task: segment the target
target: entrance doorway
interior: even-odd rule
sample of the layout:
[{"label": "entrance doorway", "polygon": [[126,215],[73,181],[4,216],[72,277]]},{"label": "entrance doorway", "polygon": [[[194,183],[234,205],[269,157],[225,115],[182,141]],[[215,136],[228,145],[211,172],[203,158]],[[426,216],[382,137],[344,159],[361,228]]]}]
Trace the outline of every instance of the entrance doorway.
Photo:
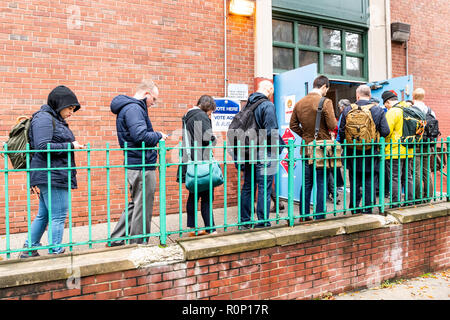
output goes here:
[{"label": "entrance doorway", "polygon": [[338,108],[338,104],[339,100],[344,99],[348,99],[353,104],[356,100],[356,88],[363,83],[336,81],[330,80],[330,88],[327,93],[326,97],[332,100],[335,113],[338,119],[340,114]]}]

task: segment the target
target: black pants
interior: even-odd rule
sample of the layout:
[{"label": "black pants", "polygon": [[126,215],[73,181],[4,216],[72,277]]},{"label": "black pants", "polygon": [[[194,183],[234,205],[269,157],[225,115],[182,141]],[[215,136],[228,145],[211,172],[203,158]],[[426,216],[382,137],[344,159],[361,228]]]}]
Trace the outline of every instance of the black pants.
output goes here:
[{"label": "black pants", "polygon": [[360,209],[353,209],[359,207],[362,199],[362,188],[364,183],[364,206],[372,206],[376,204],[376,199],[375,188],[373,188],[377,183],[376,175],[374,174],[374,181],[372,181],[372,173],[366,171],[363,180],[363,171],[358,171],[354,172],[353,170],[349,170],[350,188],[350,200],[349,207],[352,213],[372,213],[372,208]]},{"label": "black pants", "polygon": [[[210,227],[214,226],[214,220],[212,215],[210,215],[210,193],[209,195],[210,189],[202,192],[198,193],[198,197],[201,201],[201,213],[205,227]],[[187,216],[187,225],[190,229],[195,227],[195,214],[196,216],[195,207],[195,201],[196,201],[194,193],[189,192],[189,194],[186,206]],[[211,229],[207,232],[214,232],[216,229]],[[214,201],[214,192],[212,195]],[[199,227],[198,222],[196,227]]]}]

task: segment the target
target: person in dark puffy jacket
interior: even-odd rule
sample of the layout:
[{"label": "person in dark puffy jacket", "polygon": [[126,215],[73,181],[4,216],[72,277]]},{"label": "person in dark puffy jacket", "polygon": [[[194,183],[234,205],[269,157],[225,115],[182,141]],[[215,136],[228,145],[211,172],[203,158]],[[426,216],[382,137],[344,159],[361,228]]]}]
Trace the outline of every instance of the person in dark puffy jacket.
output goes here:
[{"label": "person in dark puffy jacket", "polygon": [[[244,182],[241,191],[241,217],[242,229],[261,228],[272,226],[269,221],[263,221],[269,219],[271,202],[272,186],[276,172],[276,168],[278,156],[276,153],[277,148],[271,147],[279,143],[281,146],[284,143],[279,135],[275,105],[270,100],[272,99],[274,92],[273,84],[267,80],[263,80],[258,85],[258,90],[250,95],[247,102],[247,107],[261,100],[265,100],[254,111],[255,118],[258,129],[258,144],[263,145],[272,146],[267,148],[267,155],[262,147],[257,151],[257,164],[246,163],[242,166]],[[258,221],[252,221],[251,212],[252,200],[252,175],[253,177],[253,190],[257,189],[256,212]]]},{"label": "person in dark puffy jacket", "polygon": [[[127,236],[138,236],[131,239],[129,243],[144,243],[146,240],[142,235],[150,233],[150,228],[156,184],[155,164],[157,160],[157,151],[149,148],[155,148],[161,139],[166,139],[167,135],[163,133],[154,131],[148,114],[148,109],[155,104],[159,95],[159,90],[152,80],[143,80],[139,86],[134,97],[123,95],[116,96],[112,101],[110,106],[112,113],[116,114],[116,126],[119,144],[121,148],[125,148],[125,142],[127,149],[123,151],[127,158],[127,178],[129,185],[132,199],[128,204],[128,208],[123,211],[119,221],[111,235],[111,238],[119,238]],[[119,239],[106,245],[109,246],[116,246],[125,244],[123,239]],[[143,184],[144,180],[143,167],[145,165],[145,194],[143,194]],[[142,148],[143,142],[146,149],[145,151],[139,150],[127,150],[133,148]],[[143,226],[144,212],[143,214],[144,200],[145,202],[145,232]],[[128,219],[128,232],[126,229]],[[143,160],[142,152],[145,152]]]},{"label": "person in dark puffy jacket", "polygon": [[[50,152],[50,168],[72,168],[76,166],[74,152],[63,150],[74,149],[81,149],[85,146],[77,142],[66,120],[81,108],[76,96],[70,89],[64,86],[58,86],[49,93],[47,104],[42,106],[40,110],[33,114],[29,135],[30,146],[32,150],[55,150]],[[69,170],[63,170],[50,170],[50,183],[48,170],[31,171],[30,176],[30,186],[39,192],[39,208],[37,216],[31,225],[31,243],[25,242],[24,248],[41,246],[40,241],[45,229],[49,224],[49,245],[57,245],[48,251],[52,254],[59,254],[64,253],[65,249],[59,245],[62,241],[65,221],[68,209],[68,188],[77,189],[76,169]],[[48,168],[48,152],[35,152],[30,163],[31,169]],[[40,256],[36,249],[21,252],[19,257],[24,258],[32,256]],[[49,200],[49,190],[51,196]]]}]

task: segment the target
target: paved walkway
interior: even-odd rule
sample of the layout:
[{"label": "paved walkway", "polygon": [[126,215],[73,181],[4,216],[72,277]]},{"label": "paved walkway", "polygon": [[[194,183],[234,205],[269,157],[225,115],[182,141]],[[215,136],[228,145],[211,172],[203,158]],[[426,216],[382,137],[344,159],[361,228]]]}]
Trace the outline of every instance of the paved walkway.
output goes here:
[{"label": "paved walkway", "polygon": [[450,300],[450,268],[449,270],[427,274],[408,280],[401,280],[389,282],[387,281],[379,286],[359,291],[348,292],[335,296],[328,296],[323,299],[338,300]]}]

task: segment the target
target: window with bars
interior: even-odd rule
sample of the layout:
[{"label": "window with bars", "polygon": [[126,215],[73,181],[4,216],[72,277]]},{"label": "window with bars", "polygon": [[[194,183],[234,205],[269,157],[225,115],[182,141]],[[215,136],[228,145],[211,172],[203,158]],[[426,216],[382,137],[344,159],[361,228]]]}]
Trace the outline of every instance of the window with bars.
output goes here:
[{"label": "window with bars", "polygon": [[273,19],[273,64],[274,72],[278,73],[307,65],[313,63],[317,63],[318,67],[318,73],[327,75],[330,79],[367,80],[367,33],[364,29],[359,30],[291,20]]}]

